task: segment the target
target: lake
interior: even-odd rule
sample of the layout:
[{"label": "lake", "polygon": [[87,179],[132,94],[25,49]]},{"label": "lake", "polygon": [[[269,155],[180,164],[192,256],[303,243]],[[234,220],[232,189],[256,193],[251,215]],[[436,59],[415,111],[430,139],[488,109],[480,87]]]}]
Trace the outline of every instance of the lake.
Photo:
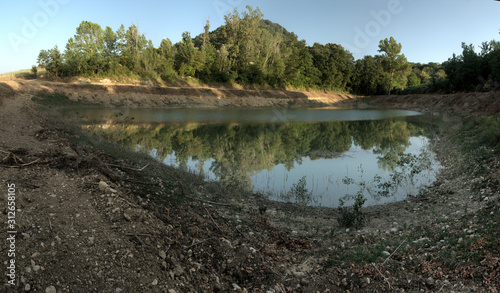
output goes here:
[{"label": "lake", "polygon": [[417,195],[424,187],[433,183],[441,167],[432,151],[427,118],[418,112],[402,110],[318,108],[310,109],[102,109],[82,109],[65,112],[65,116],[80,119],[85,128],[121,145],[150,155],[163,163],[202,174],[208,180],[217,180],[229,186],[240,186],[278,201],[283,201],[312,206],[337,207],[341,198],[346,199],[348,205],[350,196],[361,193],[368,199],[365,205],[382,204],[404,199],[410,195]]}]

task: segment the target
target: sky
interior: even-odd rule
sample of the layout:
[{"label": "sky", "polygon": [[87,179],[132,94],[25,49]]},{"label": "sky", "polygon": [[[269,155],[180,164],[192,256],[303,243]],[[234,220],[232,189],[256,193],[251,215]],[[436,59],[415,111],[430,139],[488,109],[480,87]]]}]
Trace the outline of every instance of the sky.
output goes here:
[{"label": "sky", "polygon": [[123,0],[119,1],[103,0],[24,0],[20,1],[3,1],[0,16],[0,73],[32,68],[41,49],[52,49],[56,44],[62,51],[68,39],[74,36],[79,23],[84,20],[97,23],[103,27],[109,26],[116,31],[122,23],[127,28],[132,24],[137,25],[140,31],[158,47],[164,37],[175,43],[179,41],[184,31],[189,31],[193,37],[202,32],[205,22],[209,19],[212,31],[224,23],[224,16],[236,7],[241,13],[247,5],[260,8],[265,18],[280,24],[310,45],[332,43],[340,44],[352,53],[356,60],[368,55],[377,55],[379,41],[392,36],[402,45],[402,52],[410,62],[444,62],[454,54],[461,54],[461,42],[474,45],[478,52],[482,41],[500,40],[500,1],[488,0],[310,0],[306,1],[290,0],[188,0],[181,1],[167,0]]}]

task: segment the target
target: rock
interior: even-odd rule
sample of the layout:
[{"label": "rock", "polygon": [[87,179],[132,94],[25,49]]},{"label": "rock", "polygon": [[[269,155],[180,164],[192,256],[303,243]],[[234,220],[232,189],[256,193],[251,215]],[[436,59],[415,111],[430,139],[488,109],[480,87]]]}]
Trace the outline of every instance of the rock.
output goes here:
[{"label": "rock", "polygon": [[24,288],[24,291],[30,291],[31,289],[31,285],[30,284],[26,284]]},{"label": "rock", "polygon": [[55,287],[51,285],[52,286],[48,286],[45,290],[46,293],[57,293],[57,291]]},{"label": "rock", "polygon": [[391,254],[387,251],[382,251],[382,255],[386,256],[390,256]]},{"label": "rock", "polygon": [[169,288],[168,293],[177,293],[176,290],[172,289],[170,289]]},{"label": "rock", "polygon": [[99,185],[99,190],[104,191],[102,192],[106,191],[109,186],[106,182],[102,181],[100,181],[98,187]]},{"label": "rock", "polygon": [[156,279],[154,279],[151,284],[154,286],[158,285],[158,280]]},{"label": "rock", "polygon": [[123,217],[128,221],[132,221],[132,218],[129,212],[128,211],[130,210],[128,210],[123,213]]},{"label": "rock", "polygon": [[143,209],[137,209],[129,208],[125,210],[123,214],[124,218],[128,221],[138,221],[142,218],[143,214]]},{"label": "rock", "polygon": [[33,271],[35,272],[39,270],[40,270],[41,266],[40,268],[40,265],[36,265],[33,267]]},{"label": "rock", "polygon": [[164,250],[160,250],[162,251],[159,251],[159,256],[163,259],[167,258],[166,257],[166,252]]},{"label": "rock", "polygon": [[394,233],[398,231],[398,229],[396,228],[392,228],[391,227],[390,232]]},{"label": "rock", "polygon": [[349,286],[348,285],[347,279],[345,278],[344,277],[341,281],[342,285],[345,287]]},{"label": "rock", "polygon": [[174,269],[173,272],[174,275],[178,277],[179,276],[181,276],[184,272],[183,267],[178,264],[177,264]]},{"label": "rock", "polygon": [[431,277],[430,277],[426,279],[426,284],[429,286],[433,286],[435,283],[434,279]]},{"label": "rock", "polygon": [[123,291],[124,290],[118,287],[115,289],[115,293],[119,293]]},{"label": "rock", "polygon": [[232,283],[233,289],[233,290],[238,291],[242,290],[242,288],[235,283]]},{"label": "rock", "polygon": [[366,283],[369,284],[371,283],[371,280],[368,276],[366,279]]},{"label": "rock", "polygon": [[423,237],[423,238],[418,239],[412,242],[416,244],[419,243],[429,241],[431,240],[427,237]]}]

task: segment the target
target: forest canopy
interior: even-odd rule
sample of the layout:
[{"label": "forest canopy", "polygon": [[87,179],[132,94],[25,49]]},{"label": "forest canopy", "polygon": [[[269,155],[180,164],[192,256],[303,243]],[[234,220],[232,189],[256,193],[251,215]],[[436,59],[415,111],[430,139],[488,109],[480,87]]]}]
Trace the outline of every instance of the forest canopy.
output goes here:
[{"label": "forest canopy", "polygon": [[454,55],[442,64],[434,63],[410,63],[404,55],[402,45],[392,37],[379,41],[379,55],[369,56],[355,61],[351,52],[335,43],[307,45],[305,40],[299,40],[298,36],[279,25],[263,18],[261,9],[248,6],[242,13],[235,10],[225,16],[225,24],[210,32],[209,20],[205,25],[202,33],[194,37],[188,32],[184,32],[180,41],[174,44],[167,38],[163,39],[158,48],[133,24],[127,28],[122,24],[116,31],[108,26],[103,28],[97,23],[82,21],[62,51],[57,47],[40,51],[37,62],[39,67],[45,68],[48,78],[61,78],[77,76],[119,78],[138,78],[154,81],[173,82],[181,78],[192,77],[204,83],[222,83],[281,88],[317,89],[368,95],[433,91],[485,91],[497,88],[500,81],[500,42],[492,40],[481,45],[481,52],[476,53],[473,46],[462,43],[462,55]]}]

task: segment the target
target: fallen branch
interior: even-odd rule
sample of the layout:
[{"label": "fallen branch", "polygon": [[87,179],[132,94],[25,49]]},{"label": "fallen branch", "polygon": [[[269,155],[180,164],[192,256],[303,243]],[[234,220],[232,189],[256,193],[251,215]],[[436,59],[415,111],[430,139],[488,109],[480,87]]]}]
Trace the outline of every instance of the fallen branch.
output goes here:
[{"label": "fallen branch", "polygon": [[134,180],[128,179],[123,179],[123,181],[124,181],[132,183],[140,184],[145,185],[156,185],[161,187],[163,185],[159,182],[147,182]]},{"label": "fallen branch", "polygon": [[388,256],[382,264],[383,265],[389,260],[396,251],[400,248],[402,244],[406,242],[406,239],[404,239],[396,249]]},{"label": "fallen branch", "polygon": [[187,246],[184,247],[185,250],[195,246],[201,244],[210,240],[216,239],[214,238],[208,238],[203,240],[202,240],[195,243],[191,245]]},{"label": "fallen branch", "polygon": [[379,273],[387,283],[389,285],[389,289],[392,290],[392,287],[388,279],[388,278],[385,277],[373,262],[372,264]]},{"label": "fallen branch", "polygon": [[119,168],[124,169],[135,171],[138,171],[139,172],[144,170],[149,164],[149,163],[144,166],[145,167],[139,168],[133,168],[120,165],[116,164],[107,164],[108,166],[115,167]]},{"label": "fallen branch", "polygon": [[[18,159],[17,161],[17,156],[16,156],[12,154],[13,157],[12,157],[17,165],[11,166],[2,165],[4,166],[2,167],[11,168],[18,168],[28,166],[36,163],[41,159],[39,158],[31,162],[27,163],[19,163]],[[5,161],[5,158],[4,159]]]},{"label": "fallen branch", "polygon": [[184,195],[182,196],[185,197],[185,198],[197,201],[208,204],[218,205],[223,206],[233,206],[230,204],[222,203],[210,201],[200,199],[191,197]]},{"label": "fallen branch", "polygon": [[213,218],[207,208],[205,206],[205,209],[209,216],[212,221],[218,229],[220,232],[221,230],[221,229],[214,219]]},{"label": "fallen branch", "polygon": [[241,231],[236,227],[234,227],[238,233],[239,232],[245,239],[249,240],[249,238]]}]

